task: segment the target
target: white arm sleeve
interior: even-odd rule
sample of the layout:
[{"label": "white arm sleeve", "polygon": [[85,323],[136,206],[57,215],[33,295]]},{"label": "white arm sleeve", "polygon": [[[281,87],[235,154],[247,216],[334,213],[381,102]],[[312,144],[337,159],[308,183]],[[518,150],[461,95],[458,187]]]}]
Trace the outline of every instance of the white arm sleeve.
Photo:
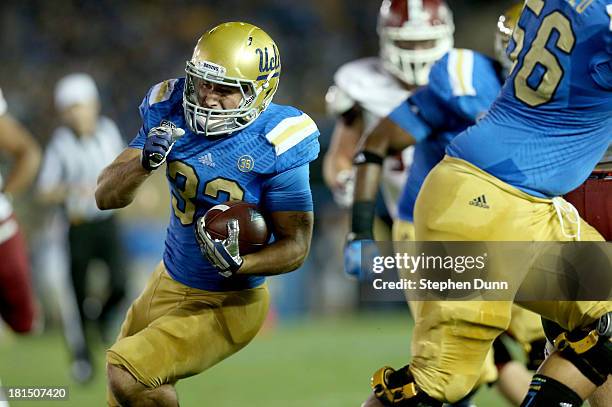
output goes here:
[{"label": "white arm sleeve", "polygon": [[7,109],[7,105],[2,93],[2,91],[0,88],[0,116],[4,115],[5,114]]}]

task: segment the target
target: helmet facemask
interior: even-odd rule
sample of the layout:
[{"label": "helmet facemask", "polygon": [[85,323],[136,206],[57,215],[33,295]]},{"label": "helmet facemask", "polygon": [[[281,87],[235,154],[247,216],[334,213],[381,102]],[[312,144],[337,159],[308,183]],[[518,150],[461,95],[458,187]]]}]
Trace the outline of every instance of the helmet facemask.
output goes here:
[{"label": "helmet facemask", "polygon": [[[200,62],[197,67],[192,61],[187,61],[186,68],[186,78],[183,101],[186,121],[195,133],[207,136],[215,136],[234,132],[247,126],[256,119],[259,113],[254,103],[262,89],[257,89],[254,81],[232,78],[225,76],[225,68],[210,62]],[[202,86],[214,86],[215,84],[227,87],[235,88],[241,93],[241,99],[237,107],[232,109],[209,108],[201,105],[198,88]]]},{"label": "helmet facemask", "polygon": [[227,22],[214,27],[201,36],[196,45],[191,59],[186,64],[186,77],[183,98],[184,113],[187,122],[193,132],[207,136],[230,135],[252,124],[269,105],[278,87],[281,68],[279,52],[273,40],[261,29],[251,24],[242,22]]},{"label": "helmet facemask", "polygon": [[453,48],[454,40],[454,27],[452,13],[443,0],[384,0],[381,5],[378,22],[378,32],[380,40],[380,55],[385,69],[408,85],[417,86],[427,85],[429,73],[433,64]]},{"label": "helmet facemask", "polygon": [[415,28],[405,26],[396,28],[386,27],[380,29],[380,46],[381,58],[386,69],[407,84],[421,86],[427,84],[430,70],[434,63],[445,55],[453,46],[453,27],[446,25]]}]

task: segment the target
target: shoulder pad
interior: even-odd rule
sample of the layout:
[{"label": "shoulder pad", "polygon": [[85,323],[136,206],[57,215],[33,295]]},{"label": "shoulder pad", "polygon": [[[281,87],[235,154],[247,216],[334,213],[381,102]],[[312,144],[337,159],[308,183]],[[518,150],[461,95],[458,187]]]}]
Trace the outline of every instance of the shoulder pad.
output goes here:
[{"label": "shoulder pad", "polygon": [[318,141],[319,131],[314,121],[306,114],[295,108],[288,106],[270,105],[271,111],[266,115],[267,121],[264,127],[264,133],[267,141],[274,149],[276,160],[275,171],[280,172],[305,164],[312,161],[317,158],[319,151],[319,145]]},{"label": "shoulder pad", "polygon": [[184,82],[184,78],[179,79],[170,79],[159,83],[150,88],[142,102],[139,108],[143,121],[146,126],[154,127],[158,125],[161,118],[167,115],[176,108],[176,104],[182,104],[182,97]]},{"label": "shoulder pad", "polygon": [[356,60],[343,65],[334,76],[335,84],[350,98],[364,109],[378,117],[383,117],[390,113],[394,108],[409,96],[409,93],[393,75],[389,73],[383,68],[379,58],[373,57]]},{"label": "shoulder pad", "polygon": [[347,112],[355,105],[355,101],[344,91],[336,85],[331,85],[328,89],[325,96],[326,106],[328,115],[335,117],[340,116]]},{"label": "shoulder pad", "polygon": [[453,49],[442,58],[434,64],[430,73],[428,86],[436,97],[442,101],[448,108],[466,119],[473,121],[488,109],[501,89],[502,80],[498,68],[493,60],[479,53],[465,49]]}]

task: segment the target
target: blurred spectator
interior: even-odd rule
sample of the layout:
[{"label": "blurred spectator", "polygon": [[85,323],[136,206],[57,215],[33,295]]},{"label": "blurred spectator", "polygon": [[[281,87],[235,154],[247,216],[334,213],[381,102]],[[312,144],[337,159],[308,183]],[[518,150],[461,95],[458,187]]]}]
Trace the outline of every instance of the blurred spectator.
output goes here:
[{"label": "blurred spectator", "polygon": [[13,161],[11,169],[4,184],[1,176],[0,179],[0,315],[15,332],[24,333],[28,332],[32,329],[34,320],[34,302],[30,277],[30,265],[27,255],[26,245],[14,215],[11,203],[12,195],[21,193],[29,187],[35,177],[40,161],[40,149],[26,129],[6,112],[6,103],[0,89],[0,151],[7,154]]},{"label": "blurred spectator", "polygon": [[[123,142],[115,123],[108,118],[100,115],[98,91],[93,79],[88,74],[76,73],[62,78],[55,87],[55,106],[64,125],[55,130],[45,152],[43,164],[38,182],[39,199],[46,204],[61,204],[69,224],[68,235],[70,258],[70,274],[81,323],[75,327],[83,329],[87,318],[93,319],[97,317],[103,340],[113,340],[112,324],[114,313],[124,296],[126,280],[122,249],[116,220],[113,211],[99,211],[95,203],[94,194],[98,175],[123,149]],[[94,302],[88,301],[87,284],[87,272],[93,258],[103,261],[109,270],[109,294],[98,311],[93,308]],[[73,345],[73,376],[79,381],[87,381],[91,375],[91,358],[87,341],[77,342],[68,340]]]}]

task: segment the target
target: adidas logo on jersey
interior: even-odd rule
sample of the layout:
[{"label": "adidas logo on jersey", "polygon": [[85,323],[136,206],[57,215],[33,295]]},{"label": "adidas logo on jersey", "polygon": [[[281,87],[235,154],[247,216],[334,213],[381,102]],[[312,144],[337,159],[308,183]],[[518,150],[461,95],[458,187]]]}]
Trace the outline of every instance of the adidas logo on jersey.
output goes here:
[{"label": "adidas logo on jersey", "polygon": [[475,206],[486,209],[489,209],[490,207],[487,203],[485,195],[484,194],[480,196],[476,198],[475,198],[469,202],[469,204]]},{"label": "adidas logo on jersey", "polygon": [[212,154],[210,153],[208,153],[198,158],[198,161],[201,163],[210,167],[216,167],[216,165],[213,160]]}]

